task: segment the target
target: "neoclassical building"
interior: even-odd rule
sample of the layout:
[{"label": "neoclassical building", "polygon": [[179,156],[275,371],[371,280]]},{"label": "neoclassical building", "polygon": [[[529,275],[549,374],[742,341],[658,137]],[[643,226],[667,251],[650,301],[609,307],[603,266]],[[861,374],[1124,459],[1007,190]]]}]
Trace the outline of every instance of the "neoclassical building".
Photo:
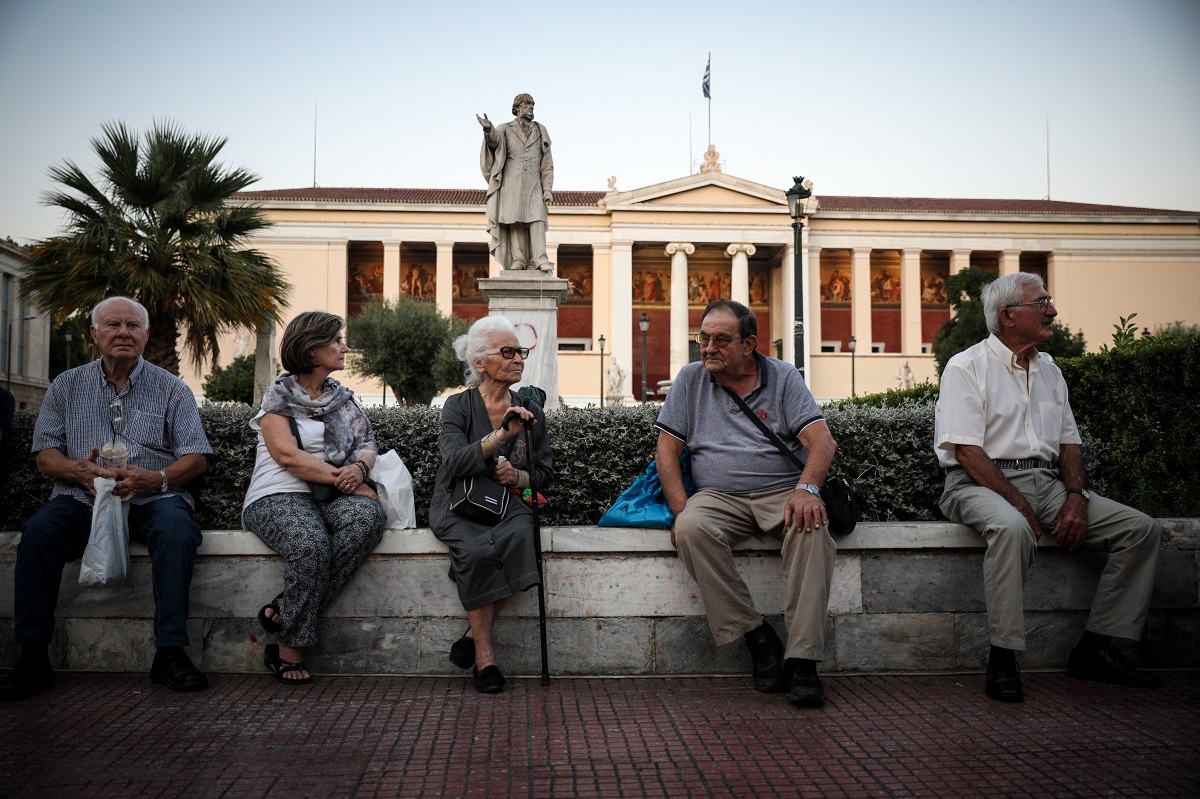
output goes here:
[{"label": "neoclassical building", "polygon": [[[896,387],[908,373],[917,381],[936,377],[930,349],[936,330],[950,315],[944,288],[945,278],[971,264],[1009,273],[1030,270],[1045,276],[1062,322],[1084,333],[1091,350],[1108,341],[1117,318],[1137,312],[1137,323],[1150,329],[1177,321],[1200,322],[1200,213],[1034,200],[924,199],[813,195],[807,202],[799,259],[784,189],[750,182],[708,166],[708,171],[629,191],[555,191],[547,242],[559,276],[571,281],[570,298],[559,307],[559,393],[568,404],[585,404],[613,394],[604,376],[614,359],[623,375],[618,392],[626,402],[642,399],[643,318],[648,399],[698,352],[693,342],[702,308],[712,299],[733,297],[757,311],[762,352],[795,361],[794,319],[803,317],[806,375],[815,396],[826,399]],[[416,296],[436,303],[441,310],[471,320],[488,312],[476,280],[500,273],[486,250],[483,186],[476,189],[311,188],[245,192],[240,197],[261,206],[274,225],[254,242],[279,263],[293,285],[292,312],[316,307],[353,316],[372,296]],[[343,375],[365,402],[379,401],[382,386]],[[226,359],[254,347],[245,336],[224,348]],[[802,313],[796,314],[796,280],[801,281]],[[199,395],[200,375],[184,375]]]}]

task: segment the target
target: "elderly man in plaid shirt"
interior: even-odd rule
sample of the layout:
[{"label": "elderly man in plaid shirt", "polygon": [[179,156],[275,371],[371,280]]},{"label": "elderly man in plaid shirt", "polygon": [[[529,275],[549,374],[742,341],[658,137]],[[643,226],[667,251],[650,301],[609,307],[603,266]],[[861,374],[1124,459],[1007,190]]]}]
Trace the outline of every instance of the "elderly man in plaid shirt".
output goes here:
[{"label": "elderly man in plaid shirt", "polygon": [[[145,543],[150,550],[155,604],[154,631],[157,649],[149,677],[173,690],[199,690],[207,687],[207,677],[193,665],[183,648],[189,644],[186,626],[192,570],[202,534],[194,518],[193,500],[183,486],[205,471],[210,450],[191,392],[179,378],[141,358],[148,339],[148,313],[143,306],[127,297],[111,297],[99,303],[92,312],[91,333],[101,358],[57,376],[46,395],[34,430],[33,445],[39,471],[55,480],[50,501],[24,525],[15,567],[15,639],[23,651],[11,674],[0,685],[0,700],[22,700],[50,688],[55,682],[48,652],[64,563],[81,557],[89,537],[95,476],[116,478],[115,494],[129,503],[130,538]],[[122,469],[98,466],[98,447],[116,439],[128,447],[128,466]]]}]

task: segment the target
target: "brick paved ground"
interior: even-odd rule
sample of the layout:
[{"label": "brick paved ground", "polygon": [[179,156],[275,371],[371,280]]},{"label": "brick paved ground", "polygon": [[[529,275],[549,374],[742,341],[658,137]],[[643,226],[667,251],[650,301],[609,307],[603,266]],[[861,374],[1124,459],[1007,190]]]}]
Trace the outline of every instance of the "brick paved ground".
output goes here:
[{"label": "brick paved ground", "polygon": [[1008,706],[984,698],[980,675],[826,677],[829,704],[815,712],[792,709],[781,697],[755,694],[744,679],[558,679],[545,689],[535,680],[514,680],[500,697],[480,697],[465,679],[325,677],[309,688],[280,687],[267,676],[215,675],[209,691],[191,696],[173,693],[136,674],[65,674],[51,694],[21,703],[0,705],[0,795],[70,797],[420,797],[453,796],[490,797],[816,797],[981,796],[991,797],[1200,796],[1200,672],[1174,672],[1158,692],[1121,689],[1070,680],[1061,674],[1025,674],[1027,702]]}]

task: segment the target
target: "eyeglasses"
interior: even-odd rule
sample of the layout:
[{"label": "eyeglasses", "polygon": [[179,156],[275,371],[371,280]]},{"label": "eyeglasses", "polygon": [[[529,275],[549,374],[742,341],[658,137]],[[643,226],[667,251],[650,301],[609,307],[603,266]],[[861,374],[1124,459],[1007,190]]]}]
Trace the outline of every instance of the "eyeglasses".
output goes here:
[{"label": "eyeglasses", "polygon": [[702,332],[695,335],[694,339],[702,348],[706,347],[711,343],[721,350],[727,347],[742,336],[733,337],[723,334],[711,336]]},{"label": "eyeglasses", "polygon": [[1042,311],[1048,310],[1046,309],[1054,303],[1052,297],[1046,296],[1034,301],[1026,303],[1020,303],[1006,306],[1006,308],[1033,306],[1040,306]]},{"label": "eyeglasses", "polygon": [[523,347],[517,347],[507,346],[496,349],[484,351],[482,355],[500,354],[504,359],[512,360],[518,353],[522,359],[526,359],[530,352],[529,348]]}]

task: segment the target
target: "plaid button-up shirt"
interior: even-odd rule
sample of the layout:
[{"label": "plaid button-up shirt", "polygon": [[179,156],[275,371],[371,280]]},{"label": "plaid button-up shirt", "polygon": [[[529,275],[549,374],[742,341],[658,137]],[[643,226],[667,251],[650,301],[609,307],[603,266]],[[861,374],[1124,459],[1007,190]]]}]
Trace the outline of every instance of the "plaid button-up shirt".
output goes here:
[{"label": "plaid button-up shirt", "polygon": [[[32,449],[34,453],[53,448],[74,460],[83,459],[114,437],[114,428],[129,450],[129,463],[155,471],[164,469],[185,455],[213,453],[201,423],[193,394],[181,380],[164,369],[140,359],[123,389],[119,390],[104,374],[100,359],[60,374],[52,383],[42,403],[33,434]],[[50,499],[65,494],[91,507],[92,497],[78,484],[56,481]],[[134,496],[132,503],[141,504],[172,496],[181,496],[194,508],[194,501],[188,492],[173,486],[165,493],[152,492]],[[119,410],[114,410],[114,401],[120,398]]]}]

